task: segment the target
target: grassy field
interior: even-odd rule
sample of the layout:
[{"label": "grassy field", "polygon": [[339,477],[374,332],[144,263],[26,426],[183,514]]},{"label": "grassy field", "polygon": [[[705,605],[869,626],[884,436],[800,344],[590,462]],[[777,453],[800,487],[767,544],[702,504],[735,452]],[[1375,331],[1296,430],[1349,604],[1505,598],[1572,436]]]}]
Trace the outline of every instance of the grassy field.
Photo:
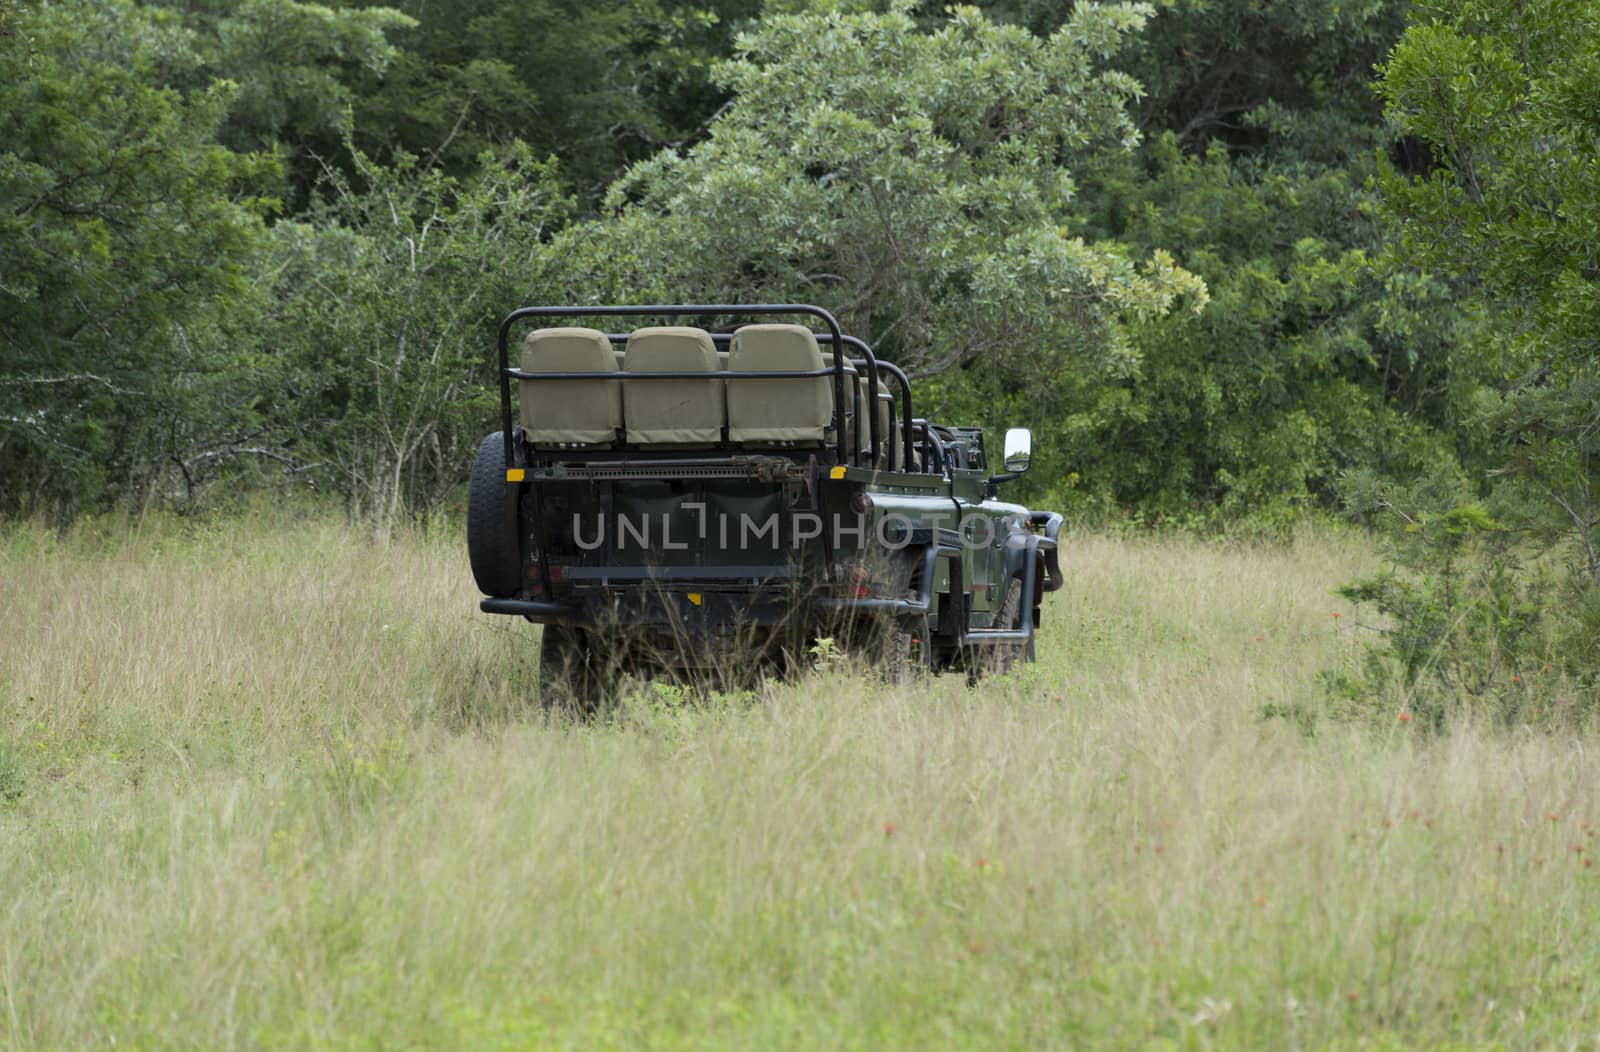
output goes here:
[{"label": "grassy field", "polygon": [[638,693],[602,726],[548,724],[535,707],[536,629],[478,613],[463,550],[453,534],[402,536],[380,546],[335,521],[281,519],[81,527],[64,537],[27,527],[0,534],[0,1048],[877,1048],[881,1047],[1592,1048],[1600,1038],[1600,901],[1597,737],[1497,736],[1465,726],[1432,743],[1398,720],[1391,731],[1321,723],[1312,737],[1264,710],[1318,703],[1317,671],[1347,658],[1361,629],[1328,589],[1370,561],[1354,540],[1313,536],[1281,549],[1080,536],[1066,542],[1067,589],[1048,599],[1039,664],[979,693],[954,680],[889,690],[835,668],[748,700],[684,707],[664,691]]}]

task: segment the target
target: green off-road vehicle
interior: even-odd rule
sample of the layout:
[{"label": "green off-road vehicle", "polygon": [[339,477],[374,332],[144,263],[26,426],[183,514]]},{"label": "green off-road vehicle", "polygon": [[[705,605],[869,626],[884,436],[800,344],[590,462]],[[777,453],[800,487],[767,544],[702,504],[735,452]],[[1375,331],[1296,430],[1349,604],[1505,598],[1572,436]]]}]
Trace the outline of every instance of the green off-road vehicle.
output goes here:
[{"label": "green off-road vehicle", "polygon": [[[863,654],[898,677],[913,669],[965,671],[970,678],[1032,657],[1041,597],[1063,583],[1056,555],[1061,516],[996,500],[997,487],[1029,467],[1030,432],[1007,431],[1001,472],[992,474],[981,429],[944,426],[915,417],[908,378],[816,305],[526,306],[504,318],[498,341],[502,424],[480,447],[471,479],[468,527],[470,561],[487,613],[518,615],[542,624],[541,689],[546,704],[589,710],[627,673],[725,677],[789,670],[821,651]],[[614,333],[570,324],[619,317],[645,322],[685,319],[726,323],[711,329],[661,324]],[[512,329],[542,324],[524,337],[519,366],[508,359]]]}]

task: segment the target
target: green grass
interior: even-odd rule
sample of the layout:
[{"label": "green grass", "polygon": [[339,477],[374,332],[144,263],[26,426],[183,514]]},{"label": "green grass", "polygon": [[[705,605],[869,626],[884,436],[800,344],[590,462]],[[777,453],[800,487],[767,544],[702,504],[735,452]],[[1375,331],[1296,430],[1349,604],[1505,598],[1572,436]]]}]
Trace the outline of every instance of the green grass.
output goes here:
[{"label": "green grass", "polygon": [[639,692],[604,726],[549,725],[535,708],[536,629],[478,613],[464,555],[454,535],[410,535],[382,544],[331,520],[283,519],[83,526],[65,536],[16,527],[0,538],[0,1048],[1049,1047],[1561,1047],[1594,1042],[1600,1014],[1600,879],[1589,865],[1600,780],[1594,736],[1496,735],[1465,724],[1439,740],[1320,722],[1314,736],[1261,713],[1318,706],[1317,672],[1346,658],[1360,629],[1329,589],[1371,561],[1352,540],[1313,535],[1280,549],[1081,536],[1066,541],[1067,588],[1047,601],[1039,664],[979,692],[951,679],[892,690],[836,669],[750,699],[683,708],[665,691]]}]

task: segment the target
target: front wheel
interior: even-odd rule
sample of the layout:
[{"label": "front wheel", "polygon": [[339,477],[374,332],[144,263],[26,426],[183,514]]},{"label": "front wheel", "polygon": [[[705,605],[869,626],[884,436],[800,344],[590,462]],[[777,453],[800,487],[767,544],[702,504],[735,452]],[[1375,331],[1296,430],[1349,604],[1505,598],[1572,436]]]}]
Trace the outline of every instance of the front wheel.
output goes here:
[{"label": "front wheel", "polygon": [[926,613],[897,615],[877,627],[876,663],[884,679],[890,683],[907,683],[932,671],[929,619]]},{"label": "front wheel", "polygon": [[[969,682],[975,682],[985,674],[1002,675],[1017,664],[1030,663],[1035,659],[1034,641],[1031,637],[1025,641],[999,643],[982,646],[973,653],[969,665]],[[993,627],[997,629],[1018,630],[1025,626],[1024,617],[1031,617],[1031,612],[1022,608],[1023,580],[1019,575],[1009,579],[1005,598],[993,621]]]}]

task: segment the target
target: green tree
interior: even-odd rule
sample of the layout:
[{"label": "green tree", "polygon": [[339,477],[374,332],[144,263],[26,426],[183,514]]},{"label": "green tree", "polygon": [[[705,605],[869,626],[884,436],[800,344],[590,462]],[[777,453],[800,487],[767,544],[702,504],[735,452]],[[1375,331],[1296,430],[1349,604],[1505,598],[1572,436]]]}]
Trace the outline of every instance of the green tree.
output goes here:
[{"label": "green tree", "polygon": [[356,79],[356,141],[377,157],[395,148],[446,166],[454,175],[472,171],[481,152],[518,140],[528,143],[538,156],[557,156],[567,179],[592,203],[619,172],[661,146],[686,142],[714,112],[725,95],[708,77],[711,61],[728,53],[734,30],[759,14],[760,0],[599,0],[580,4],[569,0],[456,0],[446,3],[405,0],[399,7],[416,20],[415,28],[400,37],[404,50],[381,78],[371,74]]},{"label": "green tree", "polygon": [[320,174],[321,164],[340,150],[358,86],[381,92],[384,74],[400,53],[390,38],[418,22],[389,6],[341,7],[297,0],[146,0],[148,6],[168,8],[178,15],[190,36],[194,61],[179,67],[153,70],[155,81],[191,91],[221,79],[233,84],[226,119],[218,129],[219,142],[239,152],[277,151],[285,167],[295,205]]},{"label": "green tree", "polygon": [[1101,166],[1086,196],[1104,208],[1096,219],[1132,246],[1171,245],[1212,289],[1213,305],[1202,317],[1179,315],[1142,324],[1133,336],[1142,349],[1138,367],[1128,378],[1079,391],[1065,410],[1062,440],[1081,479],[1074,498],[1139,506],[1148,514],[1179,516],[1218,507],[1230,514],[1293,513],[1294,505],[1333,505],[1338,476],[1359,467],[1403,475],[1444,468],[1484,452],[1467,427],[1493,374],[1474,348],[1474,325],[1460,311],[1449,284],[1384,259],[1376,202],[1366,184],[1374,169],[1368,154],[1323,164],[1304,158],[1278,132],[1267,156],[1234,154],[1217,141],[1202,155],[1184,154],[1170,132],[1143,150],[1139,165]]},{"label": "green tree", "polygon": [[1600,10],[1581,0],[1472,0],[1459,4],[1424,3],[1382,72],[1380,89],[1396,131],[1421,141],[1431,162],[1420,173],[1390,167],[1382,185],[1395,221],[1400,253],[1459,281],[1495,330],[1510,380],[1492,417],[1503,442],[1504,465],[1547,499],[1551,525],[1560,529],[1593,587],[1600,588],[1600,257],[1600,114],[1593,91],[1600,72]]},{"label": "green tree", "polygon": [[[965,387],[996,408],[991,424],[1027,419],[1051,431],[1028,485],[1055,488],[1054,499],[1090,512],[1135,508],[1147,518],[1250,517],[1261,524],[1284,523],[1302,506],[1330,504],[1341,472],[1371,466],[1404,475],[1482,456],[1482,443],[1463,424],[1492,374],[1447,283],[1385,257],[1374,190],[1375,156],[1390,141],[1367,78],[1400,31],[1405,3],[1308,0],[1266,5],[1243,0],[1175,0],[1164,5],[1115,62],[1147,87],[1135,117],[1148,132],[1135,153],[1103,152],[1079,168],[1079,209],[1087,232],[1140,253],[1168,247],[1208,284],[1214,304],[1201,315],[1180,311],[1133,327],[1138,363],[1122,377],[1070,377],[1042,401],[1038,384],[997,384],[977,369],[946,385],[938,396],[957,404]],[[993,5],[1046,28],[1061,14],[1027,3]]]},{"label": "green tree", "polygon": [[498,420],[498,395],[491,363],[497,322],[509,306],[544,298],[548,233],[569,215],[573,203],[560,192],[552,166],[534,161],[530,150],[518,143],[497,157],[485,156],[477,173],[455,178],[405,156],[385,166],[351,150],[361,187],[333,172],[304,221],[277,223],[262,268],[274,314],[261,339],[285,364],[293,397],[280,411],[291,424],[296,462],[345,498],[350,513],[385,531],[402,518],[440,502],[463,477],[479,440]]},{"label": "green tree", "polygon": [[1340,693],[1367,704],[1398,686],[1405,704],[1439,724],[1462,707],[1483,708],[1507,722],[1555,718],[1589,719],[1600,706],[1600,493],[1600,274],[1595,247],[1600,241],[1600,118],[1592,89],[1600,69],[1600,14],[1591,5],[1563,0],[1474,0],[1458,5],[1423,4],[1383,69],[1379,88],[1395,131],[1412,139],[1414,163],[1386,167],[1381,183],[1398,257],[1446,276],[1484,321],[1501,378],[1479,418],[1493,430],[1493,486],[1458,486],[1438,477],[1407,485],[1356,474],[1345,485],[1353,511],[1380,527],[1395,566],[1343,590],[1388,616],[1389,626],[1357,678],[1337,677]]},{"label": "green tree", "polygon": [[1045,40],[962,7],[927,32],[898,4],[888,13],[772,16],[739,40],[738,57],[718,70],[735,99],[704,141],[684,151],[667,150],[635,166],[610,190],[605,218],[565,233],[560,243],[573,257],[568,294],[574,298],[807,299],[833,306],[851,330],[867,334],[880,350],[914,371],[928,374],[974,358],[1047,373],[1057,368],[1125,367],[1132,352],[1121,336],[1125,319],[1163,313],[1184,296],[1198,309],[1205,287],[1160,251],[1137,263],[1113,244],[1087,241],[1073,233],[1073,164],[1100,151],[1126,148],[1135,138],[1125,107],[1139,88],[1130,77],[1098,68],[1145,19],[1142,7],[1081,5],[1063,29]]},{"label": "green tree", "polygon": [[142,8],[128,0],[66,2],[20,8],[0,39],[0,452],[0,501],[8,508],[44,504],[78,509],[104,495],[138,495],[148,489],[161,464],[192,454],[197,436],[247,433],[256,423],[250,400],[222,396],[232,363],[226,349],[190,338],[245,297],[245,267],[261,235],[260,217],[272,203],[256,195],[276,174],[269,156],[237,154],[217,144],[214,136],[232,101],[233,86],[219,81],[181,91],[168,82],[199,70],[193,37],[172,13]]}]

